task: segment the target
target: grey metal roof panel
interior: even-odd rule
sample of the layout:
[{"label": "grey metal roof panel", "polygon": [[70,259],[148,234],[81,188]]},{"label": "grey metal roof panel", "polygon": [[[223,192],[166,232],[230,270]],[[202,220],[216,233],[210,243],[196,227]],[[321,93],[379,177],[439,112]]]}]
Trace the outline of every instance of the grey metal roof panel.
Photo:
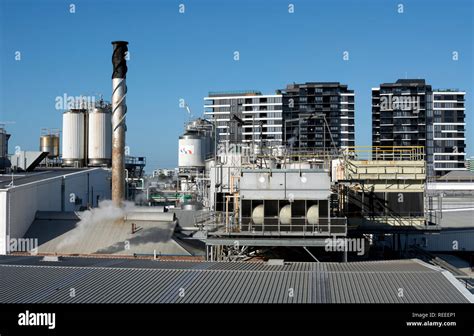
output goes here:
[{"label": "grey metal roof panel", "polygon": [[[62,261],[54,264],[38,262],[38,258],[30,258],[30,266],[27,258],[0,257],[0,270],[2,285],[0,289],[0,302],[5,303],[218,303],[403,303],[466,303],[473,300],[451,280],[439,269],[415,260],[343,263],[291,263],[283,266],[260,263],[173,262],[162,262],[142,260],[88,260],[90,265],[85,266],[82,259],[93,258],[68,258],[69,265],[65,266]],[[70,296],[72,288],[76,296]],[[73,266],[75,262],[83,265]]]},{"label": "grey metal roof panel", "polygon": [[440,303],[467,302],[465,297],[455,289],[454,291],[448,280],[446,281],[437,275],[431,274],[428,276],[422,273],[403,273],[399,274],[387,273],[341,273],[343,274],[330,273],[329,276],[333,291],[334,296],[333,303],[375,303],[379,302],[392,303]]},{"label": "grey metal roof panel", "polygon": [[[66,175],[83,171],[90,171],[95,170],[101,168],[53,168],[49,169],[39,169],[32,172],[25,172],[14,174],[13,173],[14,185],[17,186],[40,181],[50,178],[64,176]],[[11,174],[0,174],[0,189],[4,188],[8,189],[7,185],[11,182],[12,178]]]},{"label": "grey metal roof panel", "polygon": [[252,270],[257,271],[279,271],[283,270],[290,271],[312,271],[313,263],[296,262],[288,263],[284,265],[269,265],[259,262],[234,262],[230,263],[222,262],[188,261],[166,261],[146,259],[101,258],[89,257],[61,257],[60,262],[48,262],[42,261],[43,257],[39,256],[0,256],[0,264],[30,265],[45,266],[60,266],[65,267],[69,266],[90,267],[138,268],[163,269],[185,269],[208,270],[223,270],[248,271]]}]

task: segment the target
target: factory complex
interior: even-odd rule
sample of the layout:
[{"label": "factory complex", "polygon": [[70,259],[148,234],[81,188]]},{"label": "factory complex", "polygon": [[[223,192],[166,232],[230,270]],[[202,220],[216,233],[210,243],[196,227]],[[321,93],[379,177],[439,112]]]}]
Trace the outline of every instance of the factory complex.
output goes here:
[{"label": "factory complex", "polygon": [[[434,89],[424,79],[401,79],[372,88],[372,124],[365,129],[372,134],[372,144],[356,146],[355,121],[357,92],[341,82],[295,82],[266,95],[259,90],[211,91],[203,99],[203,115],[188,119],[181,134],[176,134],[178,166],[146,173],[146,157],[128,156],[126,133],[138,131],[127,127],[127,118],[139,117],[137,112],[127,110],[127,41],[114,41],[112,52],[112,88],[110,100],[78,101],[62,110],[62,129],[41,128],[38,151],[9,151],[7,125],[0,126],[0,272],[6,278],[6,291],[0,291],[0,301],[4,303],[360,303],[474,303],[474,172],[470,169],[466,148],[466,92],[459,89]],[[69,286],[82,293],[75,298],[67,295]],[[119,286],[128,286],[132,292],[118,291]],[[187,295],[174,295],[184,289]]]}]

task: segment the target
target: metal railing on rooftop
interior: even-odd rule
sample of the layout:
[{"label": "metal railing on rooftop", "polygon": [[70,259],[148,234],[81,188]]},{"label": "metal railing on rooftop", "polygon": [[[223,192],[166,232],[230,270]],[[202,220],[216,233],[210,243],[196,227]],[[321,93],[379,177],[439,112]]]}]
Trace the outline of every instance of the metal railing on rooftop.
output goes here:
[{"label": "metal railing on rooftop", "polygon": [[344,150],[352,157],[356,160],[387,160],[396,161],[400,160],[417,161],[424,160],[425,158],[424,146],[349,146]]},{"label": "metal railing on rooftop", "polygon": [[278,218],[270,217],[265,217],[262,224],[255,224],[251,217],[242,217],[239,229],[240,233],[261,235],[296,236],[317,236],[340,235],[347,235],[347,219],[344,217],[320,217],[316,223],[310,224],[305,217],[294,217],[287,223],[281,223]]}]

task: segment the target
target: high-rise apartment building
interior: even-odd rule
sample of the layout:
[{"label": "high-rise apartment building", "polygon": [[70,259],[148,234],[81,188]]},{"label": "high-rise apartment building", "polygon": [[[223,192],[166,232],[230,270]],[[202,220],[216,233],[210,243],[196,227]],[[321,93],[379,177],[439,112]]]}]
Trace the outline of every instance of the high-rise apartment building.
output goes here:
[{"label": "high-rise apartment building", "polygon": [[[448,91],[435,90],[422,79],[400,79],[393,83],[385,83],[376,88],[372,88],[372,146],[384,149],[394,146],[420,146],[424,148],[428,172],[430,176],[442,175],[451,170],[462,170],[464,166],[465,147],[464,126],[464,98],[465,92],[446,90]],[[384,155],[388,152],[380,151],[380,155]]]},{"label": "high-rise apartment building", "polygon": [[348,89],[347,85],[336,82],[310,82],[302,84],[289,84],[285,89],[281,90],[282,96],[284,131],[284,143],[291,148],[310,149],[321,149],[342,148],[355,145],[354,122],[354,91]]},{"label": "high-rise apartment building", "polygon": [[264,95],[258,91],[234,91],[230,92],[210,92],[208,96],[204,98],[205,116],[216,124],[218,141],[223,142],[240,143],[240,142],[262,146],[273,146],[282,144],[282,97],[280,94],[270,95]]}]

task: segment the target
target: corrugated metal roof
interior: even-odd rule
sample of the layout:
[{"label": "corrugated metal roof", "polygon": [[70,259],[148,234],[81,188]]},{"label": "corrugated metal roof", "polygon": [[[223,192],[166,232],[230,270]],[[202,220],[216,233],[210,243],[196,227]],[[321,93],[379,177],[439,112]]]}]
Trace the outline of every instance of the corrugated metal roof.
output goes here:
[{"label": "corrugated metal roof", "polygon": [[[459,303],[473,301],[471,294],[455,284],[456,280],[445,275],[442,270],[416,260],[338,263],[288,263],[284,265],[268,265],[264,263],[254,263],[194,262],[82,258],[65,258],[58,262],[44,262],[38,257],[24,257],[2,256],[0,260],[0,270],[2,286],[0,286],[0,302],[6,303],[232,303]],[[74,298],[70,295],[72,287],[75,293]]]}]

